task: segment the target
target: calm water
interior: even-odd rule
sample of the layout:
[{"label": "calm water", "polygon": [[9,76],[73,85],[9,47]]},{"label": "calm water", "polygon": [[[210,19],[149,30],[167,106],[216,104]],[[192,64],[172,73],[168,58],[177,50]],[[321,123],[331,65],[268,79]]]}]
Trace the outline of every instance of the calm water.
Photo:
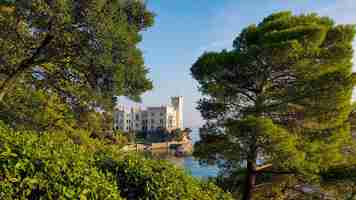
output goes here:
[{"label": "calm water", "polygon": [[[219,170],[217,166],[213,165],[200,165],[198,160],[197,160],[192,156],[178,157],[174,156],[174,151],[166,150],[154,150],[152,153],[155,158],[168,160],[169,161],[178,166],[184,168],[194,176],[197,177],[203,178],[216,176]],[[198,129],[193,129],[191,134],[192,142],[194,143],[198,141],[199,141],[199,133]]]}]

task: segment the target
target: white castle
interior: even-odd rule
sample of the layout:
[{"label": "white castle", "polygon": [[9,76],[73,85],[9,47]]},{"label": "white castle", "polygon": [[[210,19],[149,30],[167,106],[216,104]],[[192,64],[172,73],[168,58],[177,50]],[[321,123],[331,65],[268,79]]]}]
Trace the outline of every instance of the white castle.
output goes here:
[{"label": "white castle", "polygon": [[171,105],[162,106],[156,107],[147,107],[147,109],[142,109],[139,107],[134,107],[128,108],[121,104],[118,104],[115,109],[114,116],[114,127],[125,132],[134,131],[148,131],[146,132],[154,131],[160,129],[164,129],[170,131],[177,129],[183,130],[183,97],[179,96],[180,97],[171,97]]}]

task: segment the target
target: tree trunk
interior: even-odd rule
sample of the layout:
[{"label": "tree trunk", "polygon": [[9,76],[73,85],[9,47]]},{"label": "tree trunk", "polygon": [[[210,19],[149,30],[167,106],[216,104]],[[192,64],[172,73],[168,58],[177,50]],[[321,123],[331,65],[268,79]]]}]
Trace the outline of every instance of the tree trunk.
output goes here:
[{"label": "tree trunk", "polygon": [[44,39],[41,44],[36,50],[34,54],[29,58],[23,60],[17,69],[6,78],[0,86],[0,102],[2,102],[4,97],[6,93],[10,91],[15,84],[18,78],[25,72],[35,64],[35,60],[38,58],[41,53],[41,52],[51,41],[54,37],[48,34]]},{"label": "tree trunk", "polygon": [[255,162],[251,161],[248,161],[247,164],[247,174],[246,178],[244,191],[243,194],[243,200],[250,200],[252,199],[252,195],[255,185],[256,177],[255,166]]},{"label": "tree trunk", "polygon": [[[257,171],[256,171],[257,149],[257,138],[260,133],[258,132],[257,127],[252,134],[252,138],[250,140],[251,143],[249,147],[250,151],[248,156],[247,159],[247,172],[242,199],[245,200],[251,200],[256,183],[256,177]],[[256,86],[258,92],[256,92],[255,111],[254,116],[257,118],[263,116],[264,106],[264,96],[263,94],[265,90],[264,85],[265,78],[262,75],[261,80],[262,81],[257,81]]]}]

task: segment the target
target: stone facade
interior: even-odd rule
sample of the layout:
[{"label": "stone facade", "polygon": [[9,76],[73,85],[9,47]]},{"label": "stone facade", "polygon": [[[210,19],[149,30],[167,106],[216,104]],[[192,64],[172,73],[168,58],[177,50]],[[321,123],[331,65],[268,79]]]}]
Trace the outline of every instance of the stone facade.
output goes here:
[{"label": "stone facade", "polygon": [[177,129],[183,129],[183,97],[171,97],[171,105],[162,106],[156,107],[147,107],[147,109],[143,109],[138,107],[133,107],[129,108],[125,106],[120,104],[116,106],[114,114],[114,127],[125,132],[134,131],[154,131],[160,129],[164,129],[170,131]]}]

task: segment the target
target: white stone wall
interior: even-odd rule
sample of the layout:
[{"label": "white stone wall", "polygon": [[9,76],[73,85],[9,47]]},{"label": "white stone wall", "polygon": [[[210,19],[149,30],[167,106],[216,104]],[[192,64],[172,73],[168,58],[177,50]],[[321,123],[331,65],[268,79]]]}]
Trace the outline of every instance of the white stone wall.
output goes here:
[{"label": "white stone wall", "polygon": [[169,106],[168,105],[167,110],[166,121],[167,119],[166,128],[168,130],[172,130],[177,129],[176,122],[177,118],[176,120],[176,111],[173,106]]},{"label": "white stone wall", "polygon": [[148,127],[148,131],[153,130],[155,130],[161,128],[165,128],[165,121],[166,107],[149,107],[147,110]]},{"label": "white stone wall", "polygon": [[172,97],[171,100],[172,105],[174,108],[176,112],[176,127],[180,129],[183,129],[183,97],[179,96],[180,97]]},{"label": "white stone wall", "polygon": [[131,116],[130,114],[131,122],[131,128],[130,130],[138,131],[142,130],[142,113],[141,109],[137,108],[132,108],[131,111]]},{"label": "white stone wall", "polygon": [[178,128],[183,129],[183,97],[173,97],[171,100],[171,105],[155,107],[149,107],[145,110],[135,107],[128,109],[123,105],[116,106],[114,116],[114,127],[121,130],[125,132],[132,131],[150,131],[160,129],[166,129],[170,131]]},{"label": "white stone wall", "polygon": [[114,123],[115,128],[122,130],[126,132],[129,131],[130,114],[130,113],[124,110],[116,110],[115,114]]}]

